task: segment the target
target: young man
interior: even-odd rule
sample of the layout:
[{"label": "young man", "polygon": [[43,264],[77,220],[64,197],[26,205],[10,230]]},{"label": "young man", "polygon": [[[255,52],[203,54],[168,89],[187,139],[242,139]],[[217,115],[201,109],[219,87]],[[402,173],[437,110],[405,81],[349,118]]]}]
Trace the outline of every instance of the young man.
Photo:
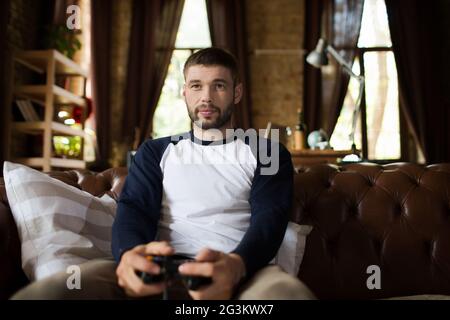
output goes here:
[{"label": "young man", "polygon": [[186,134],[145,141],[136,154],[119,200],[117,214],[113,227],[112,251],[116,262],[105,260],[94,260],[81,266],[83,293],[64,289],[65,275],[57,275],[31,285],[17,294],[15,298],[32,298],[40,294],[42,298],[94,298],[159,297],[164,289],[165,283],[144,284],[135,272],[158,274],[161,268],[145,256],[171,256],[175,254],[196,259],[180,266],[178,271],[183,275],[211,277],[211,283],[187,292],[194,299],[300,299],[313,298],[312,293],[296,278],[289,275],[276,266],[269,264],[276,254],[281,243],[286,229],[292,196],[293,170],[289,152],[278,143],[260,138],[253,134],[240,135],[233,131],[231,117],[242,96],[242,89],[234,57],[225,51],[217,48],[207,48],[197,52],[188,59],[184,68],[185,83],[183,91],[189,115],[193,123],[193,130]]}]

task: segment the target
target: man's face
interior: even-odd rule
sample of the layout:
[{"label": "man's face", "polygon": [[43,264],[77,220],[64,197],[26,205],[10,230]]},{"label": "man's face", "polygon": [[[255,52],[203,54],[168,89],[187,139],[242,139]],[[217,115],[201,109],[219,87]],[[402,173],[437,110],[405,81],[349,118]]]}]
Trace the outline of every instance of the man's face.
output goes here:
[{"label": "man's face", "polygon": [[186,70],[185,79],[185,84],[183,88],[183,94],[188,110],[189,116],[196,126],[205,130],[214,128],[219,129],[231,126],[231,116],[235,105],[240,101],[242,94],[242,84],[238,84],[235,88],[230,70],[222,66],[215,66],[193,65]]}]

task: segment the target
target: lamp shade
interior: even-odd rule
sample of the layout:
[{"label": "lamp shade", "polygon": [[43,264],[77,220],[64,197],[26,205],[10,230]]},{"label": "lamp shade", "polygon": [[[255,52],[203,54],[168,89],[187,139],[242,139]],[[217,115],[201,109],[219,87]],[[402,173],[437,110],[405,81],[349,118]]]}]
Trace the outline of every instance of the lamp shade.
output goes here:
[{"label": "lamp shade", "polygon": [[320,68],[321,66],[328,65],[328,59],[326,50],[327,46],[327,42],[323,39],[319,39],[315,49],[311,52],[308,55],[306,59],[307,62],[315,67]]}]

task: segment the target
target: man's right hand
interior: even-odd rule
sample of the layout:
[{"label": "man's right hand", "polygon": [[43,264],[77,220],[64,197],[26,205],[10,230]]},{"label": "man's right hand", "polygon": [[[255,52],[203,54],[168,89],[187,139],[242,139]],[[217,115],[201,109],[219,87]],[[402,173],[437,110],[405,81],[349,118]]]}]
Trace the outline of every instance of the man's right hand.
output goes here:
[{"label": "man's right hand", "polygon": [[134,297],[142,297],[161,293],[164,289],[165,283],[160,283],[148,285],[144,284],[140,278],[136,275],[136,271],[141,271],[153,274],[158,274],[160,271],[160,267],[156,264],[149,261],[145,258],[145,255],[174,255],[174,250],[167,242],[163,241],[164,242],[151,242],[145,245],[140,245],[124,253],[117,268],[116,273],[118,277],[118,283],[125,291],[127,295]]}]

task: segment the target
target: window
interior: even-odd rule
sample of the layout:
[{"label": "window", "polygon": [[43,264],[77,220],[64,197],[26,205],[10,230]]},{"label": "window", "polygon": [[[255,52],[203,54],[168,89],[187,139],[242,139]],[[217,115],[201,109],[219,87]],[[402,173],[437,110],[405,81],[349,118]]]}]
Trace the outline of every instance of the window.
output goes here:
[{"label": "window", "polygon": [[159,101],[153,117],[153,128],[152,137],[155,138],[181,133],[191,129],[191,123],[182,94],[182,90],[184,82],[183,71],[184,64],[188,57],[197,50],[211,46],[211,40],[209,30],[205,0],[186,0],[184,6],[179,29],[177,35],[175,46],[165,81]]},{"label": "window", "polygon": [[[384,0],[372,0],[364,2],[361,30],[358,45],[358,55],[353,63],[353,69],[357,75],[360,71],[365,77],[365,93],[363,97],[360,116],[355,135],[356,148],[363,151],[363,157],[372,160],[397,160],[401,158],[400,118],[397,73],[390,35],[386,10]],[[350,144],[348,136],[351,127],[353,111],[358,92],[359,84],[355,79],[351,79],[348,88],[343,107],[330,141],[331,145],[336,149],[348,149]]]}]

